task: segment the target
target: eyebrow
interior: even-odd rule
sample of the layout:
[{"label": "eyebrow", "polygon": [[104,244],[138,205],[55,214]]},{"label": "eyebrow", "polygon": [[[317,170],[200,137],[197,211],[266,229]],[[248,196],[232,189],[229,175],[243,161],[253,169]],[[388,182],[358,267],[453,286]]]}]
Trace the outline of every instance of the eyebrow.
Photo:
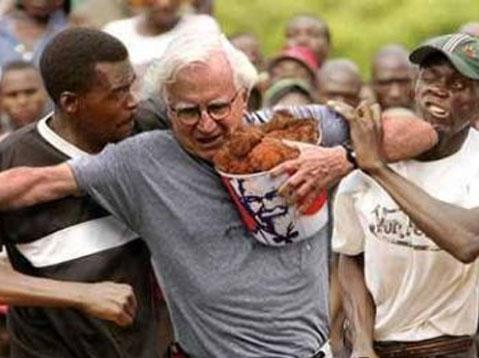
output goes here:
[{"label": "eyebrow", "polygon": [[114,92],[125,88],[130,86],[136,81],[137,77],[136,73],[133,72],[130,77],[127,83],[121,84],[117,86],[112,88],[113,93]]}]

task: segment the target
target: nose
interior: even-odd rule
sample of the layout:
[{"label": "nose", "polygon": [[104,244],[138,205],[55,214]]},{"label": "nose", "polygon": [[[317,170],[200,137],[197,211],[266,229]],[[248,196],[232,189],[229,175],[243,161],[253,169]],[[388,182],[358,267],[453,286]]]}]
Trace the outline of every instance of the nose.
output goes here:
[{"label": "nose", "polygon": [[161,8],[166,8],[171,7],[173,0],[154,0],[154,3],[156,7]]},{"label": "nose", "polygon": [[130,110],[135,110],[137,107],[139,102],[138,98],[134,93],[130,91],[126,101],[126,107]]},{"label": "nose", "polygon": [[29,101],[29,96],[27,94],[23,93],[19,93],[16,98],[16,101],[18,105],[22,106],[26,105]]},{"label": "nose", "polygon": [[212,132],[217,128],[217,124],[215,120],[212,119],[208,113],[204,110],[202,110],[200,116],[201,116],[197,125],[197,129],[203,133],[207,134]]},{"label": "nose", "polygon": [[399,83],[393,82],[395,83],[392,83],[390,88],[389,95],[392,98],[396,99],[400,98],[402,94],[401,87]]},{"label": "nose", "polygon": [[444,85],[440,84],[435,84],[430,87],[430,91],[435,95],[438,97],[445,98],[448,96],[448,91]]}]

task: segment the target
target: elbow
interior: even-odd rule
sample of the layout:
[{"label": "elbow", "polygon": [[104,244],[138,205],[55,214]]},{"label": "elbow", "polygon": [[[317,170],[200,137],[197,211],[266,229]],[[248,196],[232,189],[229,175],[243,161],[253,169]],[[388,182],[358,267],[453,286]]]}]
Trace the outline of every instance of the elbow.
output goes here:
[{"label": "elbow", "polygon": [[466,235],[466,240],[456,240],[460,243],[456,248],[451,254],[460,261],[465,264],[469,264],[475,261],[479,255],[479,237],[470,235]]},{"label": "elbow", "polygon": [[460,261],[465,264],[469,264],[475,261],[479,254],[479,250],[477,249],[472,249],[464,248],[453,254],[454,257]]}]

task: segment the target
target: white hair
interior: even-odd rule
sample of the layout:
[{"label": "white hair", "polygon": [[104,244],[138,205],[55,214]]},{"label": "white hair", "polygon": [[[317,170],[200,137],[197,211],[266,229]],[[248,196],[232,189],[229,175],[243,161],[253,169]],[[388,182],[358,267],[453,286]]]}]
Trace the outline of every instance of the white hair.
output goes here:
[{"label": "white hair", "polygon": [[232,70],[234,84],[237,89],[245,89],[249,92],[257,82],[258,73],[245,54],[235,48],[219,30],[199,33],[197,29],[189,27],[184,31],[180,31],[172,40],[162,57],[156,60],[151,64],[146,73],[143,86],[143,97],[148,98],[162,97],[160,99],[166,102],[166,85],[174,81],[177,73],[183,68],[193,63],[206,63],[211,59],[213,55],[220,53],[224,54]]}]

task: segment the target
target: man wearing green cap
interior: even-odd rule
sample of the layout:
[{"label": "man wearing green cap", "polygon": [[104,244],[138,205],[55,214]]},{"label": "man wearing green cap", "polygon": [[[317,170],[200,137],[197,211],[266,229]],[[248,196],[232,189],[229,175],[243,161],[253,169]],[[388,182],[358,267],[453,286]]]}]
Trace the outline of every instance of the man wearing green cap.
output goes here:
[{"label": "man wearing green cap", "polygon": [[463,34],[452,34],[434,38],[414,50],[409,59],[421,67],[415,93],[418,112],[437,130],[439,141],[434,148],[413,160],[403,161],[389,166],[383,161],[377,146],[380,135],[379,114],[368,107],[356,111],[355,117],[350,119],[352,137],[361,171],[354,172],[341,183],[335,202],[335,227],[333,237],[333,249],[340,253],[340,277],[345,294],[345,304],[353,331],[353,357],[478,357],[473,339],[478,323],[478,313],[479,245],[479,159],[479,132],[470,129],[471,123],[479,118],[479,39]]}]

